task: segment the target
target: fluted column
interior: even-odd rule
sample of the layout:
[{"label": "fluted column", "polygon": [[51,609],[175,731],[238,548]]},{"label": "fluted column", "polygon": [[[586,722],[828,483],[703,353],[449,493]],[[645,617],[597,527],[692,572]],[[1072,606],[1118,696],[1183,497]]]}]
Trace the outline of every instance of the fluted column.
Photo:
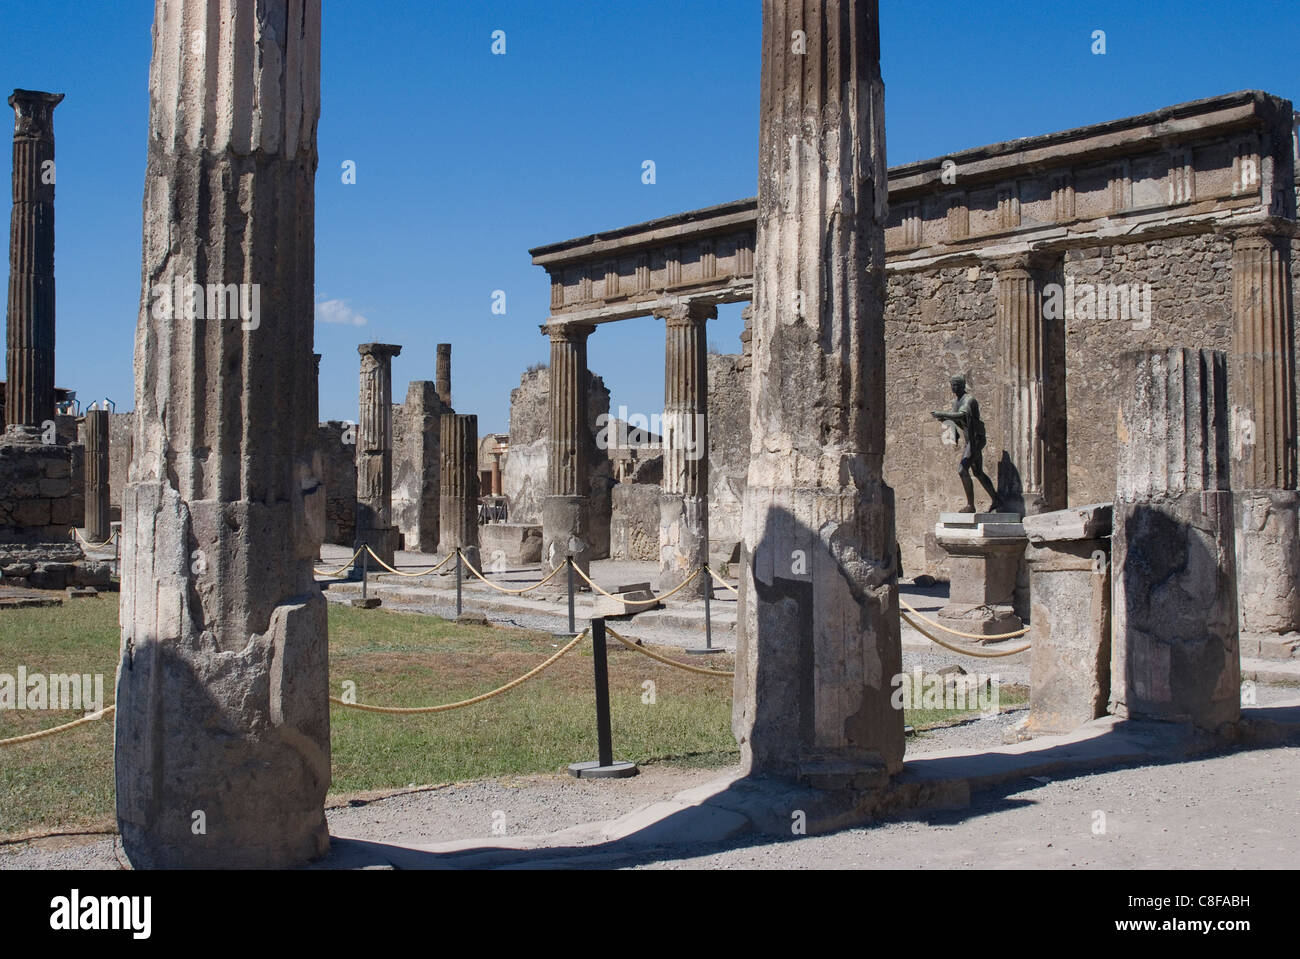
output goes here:
[{"label": "fluted column", "polygon": [[1113,622],[1110,712],[1125,717],[1190,722],[1209,731],[1240,717],[1240,667],[1232,495],[1229,489],[1227,363],[1222,351],[1176,349],[1123,354],[1118,384],[1117,479],[1112,545]]},{"label": "fluted column", "polygon": [[441,418],[441,473],[440,548],[447,551],[460,547],[475,568],[480,568],[478,549],[478,513],[479,479],[477,467],[478,433],[476,415],[444,414]]},{"label": "fluted column", "polygon": [[884,238],[887,192],[877,4],[872,0],[764,0],[755,304],[752,341],[751,462],[744,502],[742,567],[733,723],[745,770],[838,787],[873,787],[901,768],[904,744],[902,712],[891,707],[892,679],[901,672],[893,495],[881,478],[884,447]]},{"label": "fluted column", "polygon": [[85,413],[85,516],[86,540],[96,544],[105,542],[110,534],[109,472],[109,414],[107,410],[91,409]]},{"label": "fluted column", "polygon": [[393,523],[392,508],[393,461],[392,456],[392,390],[391,359],[401,353],[400,345],[369,343],[357,347],[361,358],[359,406],[359,426],[357,432],[357,521],[356,526],[357,546],[368,544],[385,563],[393,564],[399,534]]},{"label": "fluted column", "polygon": [[55,186],[53,112],[65,95],[15,89],[7,101],[15,111],[12,178],[12,202],[7,320],[6,390],[6,424],[37,427],[54,418],[55,335],[54,218]]},{"label": "fluted column", "polygon": [[436,351],[436,389],[441,402],[449,411],[452,407],[451,376],[451,344],[437,344]]},{"label": "fluted column", "polygon": [[1057,336],[1044,324],[1042,272],[1046,263],[1026,255],[997,261],[997,322],[1003,396],[1004,447],[1009,456],[1014,475],[999,475],[1001,508],[1029,515],[1065,507],[1062,487],[1065,478],[1064,445],[1052,432],[1061,397],[1053,395],[1051,369],[1053,348],[1064,349],[1063,337]]},{"label": "fluted column", "polygon": [[587,340],[595,327],[581,324],[561,324],[541,327],[551,338],[549,403],[550,427],[548,458],[548,495],[543,503],[543,559],[555,569],[570,555],[584,571],[589,571],[591,547],[590,538],[590,483],[587,441],[589,377],[587,365]]},{"label": "fluted column", "polygon": [[[311,470],[316,411],[310,405],[313,377],[314,195],[320,66],[320,0],[227,0],[156,0],[144,213],[143,292],[135,346],[135,444],[123,509],[121,644],[116,702],[115,757],[118,824],[126,852],[135,867],[288,867],[325,854],[329,841],[322,804],[330,781],[327,619],[312,567],[323,535],[322,482]],[[177,288],[218,302],[233,290],[239,315],[197,313],[197,296],[173,297]]]},{"label": "fluted column", "polygon": [[1250,655],[1272,655],[1258,646],[1300,629],[1300,495],[1296,490],[1296,408],[1294,358],[1294,330],[1290,242],[1261,227],[1235,233],[1233,240],[1233,342],[1230,370],[1232,461],[1242,642]]},{"label": "fluted column", "polygon": [[[707,413],[707,347],[706,320],[717,317],[717,306],[700,303],[684,303],[655,313],[666,322],[663,488],[661,503],[659,589],[674,589],[690,574],[708,562],[708,495],[709,473]],[[702,572],[684,592],[701,597],[712,587],[712,578]]]}]

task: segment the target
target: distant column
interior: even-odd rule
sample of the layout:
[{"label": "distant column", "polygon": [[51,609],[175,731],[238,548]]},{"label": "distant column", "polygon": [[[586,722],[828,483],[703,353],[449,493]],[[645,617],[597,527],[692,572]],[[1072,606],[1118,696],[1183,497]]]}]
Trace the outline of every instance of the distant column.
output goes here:
[{"label": "distant column", "polygon": [[358,346],[361,359],[359,410],[359,426],[357,432],[357,546],[368,545],[386,563],[393,564],[399,534],[392,521],[392,415],[391,360],[402,352],[399,345],[369,343]]},{"label": "distant column", "polygon": [[[707,411],[707,347],[706,320],[717,317],[716,305],[687,302],[654,314],[666,322],[664,444],[660,528],[660,590],[669,590],[681,584],[690,574],[707,564],[709,555],[708,506],[709,473]],[[700,597],[713,587],[712,578],[702,572],[684,592]]]},{"label": "distant column", "polygon": [[451,388],[451,344],[443,343],[437,345],[436,362],[436,387],[437,393],[443,404],[448,410],[452,409]]},{"label": "distant column", "polygon": [[541,327],[551,338],[549,406],[550,410],[550,431],[548,465],[548,494],[543,503],[543,559],[553,568],[560,566],[570,554],[583,572],[589,572],[591,547],[589,491],[590,481],[587,448],[590,441],[583,436],[588,427],[589,375],[587,365],[587,342],[595,326],[574,324]]},{"label": "distant column", "polygon": [[8,101],[16,116],[13,150],[9,288],[8,293],[6,373],[7,378],[6,425],[38,426],[54,417],[55,317],[54,243],[55,151],[52,113],[65,95],[15,89]]},{"label": "distant column", "polygon": [[1024,255],[997,262],[997,320],[1004,394],[1005,447],[1017,476],[999,476],[1001,507],[1028,515],[1065,507],[1062,485],[1065,475],[1064,444],[1049,440],[1060,397],[1052,396],[1050,370],[1053,347],[1063,348],[1064,344],[1044,323],[1043,304],[1042,262]]},{"label": "distant column", "polygon": [[1240,665],[1232,494],[1229,488],[1227,376],[1226,356],[1221,351],[1176,349],[1127,353],[1121,357],[1116,495],[1113,523],[1113,633],[1110,712],[1124,717],[1191,722],[1208,731],[1240,717]]},{"label": "distant column", "polygon": [[1297,491],[1294,331],[1290,242],[1261,227],[1238,232],[1233,239],[1233,342],[1229,374],[1232,444],[1232,483],[1234,490],[1241,637],[1244,655],[1269,658],[1289,651],[1262,648],[1287,643],[1280,637],[1300,630],[1300,495]]},{"label": "distant column", "polygon": [[478,552],[478,512],[479,478],[477,468],[478,433],[476,414],[444,414],[441,418],[441,446],[442,452],[440,530],[440,549],[447,551],[461,548],[474,568],[481,569]]},{"label": "distant column", "polygon": [[98,544],[106,541],[110,534],[109,467],[109,414],[107,410],[93,409],[85,413],[85,518],[86,538],[90,543]]}]

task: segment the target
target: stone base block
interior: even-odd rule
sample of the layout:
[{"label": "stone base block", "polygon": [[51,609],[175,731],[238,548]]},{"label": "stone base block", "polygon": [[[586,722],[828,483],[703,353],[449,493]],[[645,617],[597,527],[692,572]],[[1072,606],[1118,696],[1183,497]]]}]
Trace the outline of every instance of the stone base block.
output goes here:
[{"label": "stone base block", "polygon": [[[660,498],[660,589],[666,591],[675,588],[694,572],[708,563],[708,501],[706,497],[686,497],[665,492]],[[701,573],[681,592],[701,598],[713,583],[706,573]]]},{"label": "stone base block", "polygon": [[[571,554],[579,568],[589,573],[592,556],[589,498],[581,496],[547,496],[543,502],[543,529],[542,562],[549,571],[562,565],[566,557]],[[554,581],[565,587],[563,576]]]},{"label": "stone base block", "polygon": [[542,526],[534,524],[487,524],[479,527],[479,542],[481,551],[490,570],[498,561],[508,565],[526,565],[540,562],[542,557]]},{"label": "stone base block", "polygon": [[[355,546],[368,545],[381,560],[390,565],[395,565],[395,555],[400,539],[400,531],[393,527],[387,528],[366,528],[358,530]],[[358,571],[362,561],[358,557],[357,567]],[[371,564],[373,573],[375,564],[372,559]]]},{"label": "stone base block", "polygon": [[[613,599],[600,594],[595,595],[592,605],[591,618],[617,618],[628,619],[644,611],[663,608],[663,603],[646,601],[655,599],[655,595],[650,589],[650,584],[647,582],[622,586],[612,591],[619,599]],[[641,601],[638,605],[628,606],[619,600]]]},{"label": "stone base block", "polygon": [[1170,494],[1159,500],[1115,503],[1113,545],[1114,607],[1110,712],[1123,717],[1188,722],[1208,731],[1240,718],[1240,665],[1232,492],[1221,490]]}]

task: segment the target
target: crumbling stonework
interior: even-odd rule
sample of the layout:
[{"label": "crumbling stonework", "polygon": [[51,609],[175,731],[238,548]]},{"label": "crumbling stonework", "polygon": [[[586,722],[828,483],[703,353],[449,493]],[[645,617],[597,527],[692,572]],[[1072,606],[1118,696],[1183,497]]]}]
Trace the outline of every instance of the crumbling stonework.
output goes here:
[{"label": "crumbling stonework", "polygon": [[393,482],[392,503],[393,521],[402,536],[403,549],[434,553],[439,547],[440,497],[439,482],[440,460],[440,418],[447,410],[437,391],[435,382],[414,381],[409,384],[405,404],[393,406]]},{"label": "crumbling stonework", "polygon": [[1118,462],[1113,537],[1114,609],[1110,712],[1125,717],[1189,722],[1209,731],[1240,717],[1240,666],[1232,494],[1229,488],[1229,445],[1226,356],[1222,351],[1172,350],[1126,353],[1117,387],[1122,406],[1118,423]]},{"label": "crumbling stonework", "polygon": [[325,488],[325,513],[324,542],[352,547],[356,538],[356,484],[357,474],[355,462],[357,424],[340,421],[330,421],[317,426],[315,451],[321,465],[321,478]]},{"label": "crumbling stonework", "polygon": [[0,543],[61,543],[69,540],[71,528],[82,524],[84,517],[84,489],[74,465],[71,447],[36,443],[0,443]]},{"label": "crumbling stonework", "polygon": [[[320,61],[320,0],[285,5],[237,0],[217,8],[203,0],[156,0],[153,38],[141,301],[136,337],[136,442],[123,519],[121,635],[114,752],[118,825],[126,853],[135,868],[271,868],[297,865],[327,852],[329,840],[323,805],[331,778],[326,604],[312,574],[324,524],[324,491],[310,450],[317,425],[313,350],[314,202]],[[256,325],[237,317],[204,320],[157,311],[151,291],[174,283],[258,284],[261,311]],[[193,44],[194,29],[206,31],[207,44]]]}]

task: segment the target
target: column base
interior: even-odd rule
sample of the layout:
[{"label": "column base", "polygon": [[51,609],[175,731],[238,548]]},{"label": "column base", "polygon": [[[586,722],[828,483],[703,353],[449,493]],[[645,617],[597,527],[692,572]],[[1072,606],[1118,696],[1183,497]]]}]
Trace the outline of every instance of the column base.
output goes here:
[{"label": "column base", "polygon": [[[660,499],[660,564],[659,591],[664,592],[675,588],[694,572],[708,564],[708,497],[688,497],[665,493]],[[713,586],[712,579],[707,572],[700,572],[690,586],[677,595],[688,597],[703,597]]]},{"label": "column base", "polygon": [[565,496],[551,495],[543,499],[543,530],[542,561],[548,571],[557,568],[563,564],[566,557],[572,555],[576,565],[589,576],[592,551],[590,540],[590,509],[589,498],[584,496]]}]

